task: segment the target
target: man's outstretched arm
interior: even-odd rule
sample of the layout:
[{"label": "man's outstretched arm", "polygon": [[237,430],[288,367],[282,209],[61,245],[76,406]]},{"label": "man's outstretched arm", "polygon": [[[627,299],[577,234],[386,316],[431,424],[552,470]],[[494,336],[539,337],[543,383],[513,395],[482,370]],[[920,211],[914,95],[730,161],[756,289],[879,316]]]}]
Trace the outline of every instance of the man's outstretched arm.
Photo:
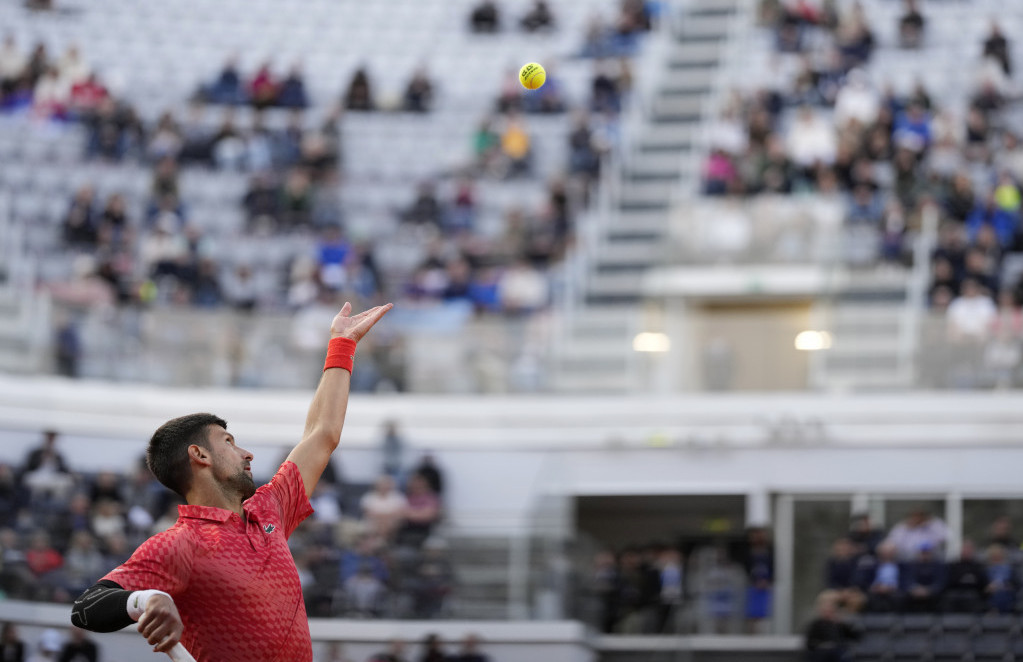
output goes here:
[{"label": "man's outstretched arm", "polygon": [[[300,472],[307,496],[311,495],[333,452],[338,446],[345,418],[350,387],[351,373],[343,368],[326,368],[324,372],[309,409],[301,442],[292,451],[286,459],[295,463]],[[351,304],[345,303],[342,309],[334,319],[331,326],[331,338],[346,338],[358,343],[378,320],[392,308],[392,303],[376,307],[351,317]]]}]

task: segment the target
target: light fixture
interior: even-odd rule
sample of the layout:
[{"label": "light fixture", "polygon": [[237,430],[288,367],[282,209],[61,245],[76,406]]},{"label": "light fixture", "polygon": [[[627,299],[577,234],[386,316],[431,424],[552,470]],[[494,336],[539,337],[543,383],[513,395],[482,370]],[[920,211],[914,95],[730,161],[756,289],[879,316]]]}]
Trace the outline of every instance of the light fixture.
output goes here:
[{"label": "light fixture", "polygon": [[633,340],[633,350],[639,352],[666,352],[670,350],[670,339],[666,334],[658,332],[641,332],[636,335]]},{"label": "light fixture", "polygon": [[801,332],[796,336],[794,344],[796,350],[803,351],[816,351],[828,349],[832,346],[832,339],[830,334],[826,331],[807,330]]}]

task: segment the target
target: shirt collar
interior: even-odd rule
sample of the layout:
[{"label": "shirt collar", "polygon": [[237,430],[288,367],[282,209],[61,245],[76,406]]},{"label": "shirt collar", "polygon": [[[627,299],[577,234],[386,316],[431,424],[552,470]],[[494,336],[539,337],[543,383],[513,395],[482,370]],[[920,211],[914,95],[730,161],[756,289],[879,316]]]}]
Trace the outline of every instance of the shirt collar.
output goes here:
[{"label": "shirt collar", "polygon": [[188,505],[178,505],[179,517],[210,520],[220,522],[226,522],[234,513],[229,510],[210,506]]}]

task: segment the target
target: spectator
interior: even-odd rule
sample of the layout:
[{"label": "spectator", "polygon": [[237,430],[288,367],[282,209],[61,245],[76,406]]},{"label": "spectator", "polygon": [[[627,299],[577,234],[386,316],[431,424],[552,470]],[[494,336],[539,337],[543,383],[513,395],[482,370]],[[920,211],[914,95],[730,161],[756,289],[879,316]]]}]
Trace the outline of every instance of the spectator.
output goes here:
[{"label": "spectator", "polygon": [[444,219],[444,211],[436,193],[435,185],[429,181],[424,181],[419,184],[416,198],[403,215],[403,221],[418,226],[431,226],[437,229],[441,229]]},{"label": "spectator", "polygon": [[309,102],[301,67],[297,62],[289,70],[287,75],[280,83],[276,100],[277,105],[284,108],[293,109],[303,109],[309,106]]},{"label": "spectator", "polygon": [[547,305],[549,298],[549,284],[543,274],[524,259],[519,258],[507,268],[501,276],[497,285],[498,300],[502,310],[506,315],[519,316],[534,312]]},{"label": "spectator", "polygon": [[899,42],[901,47],[911,49],[921,48],[924,36],[925,19],[918,7],[917,0],[904,0],[904,12],[901,16],[898,24]]},{"label": "spectator", "polygon": [[456,234],[464,232],[471,233],[474,228],[476,216],[476,202],[473,182],[471,178],[467,176],[458,180],[456,191],[448,208],[446,226],[449,231]]},{"label": "spectator", "polygon": [[1016,596],[1019,589],[1019,583],[1012,565],[1008,560],[1005,548],[999,545],[991,545],[987,550],[986,575],[988,582],[986,589],[989,608],[999,613],[1014,613],[1016,606]]},{"label": "spectator", "polygon": [[1012,533],[1012,521],[1009,515],[1001,515],[992,522],[989,533],[987,545],[999,545],[1008,550],[1017,550],[1021,547],[1019,542]]},{"label": "spectator", "polygon": [[755,527],[748,530],[747,543],[749,547],[745,563],[748,585],[746,593],[746,613],[747,625],[751,633],[756,633],[771,614],[772,591],[774,566],[773,549],[768,540],[766,528]]},{"label": "spectator", "polygon": [[370,532],[385,539],[390,539],[403,522],[408,503],[405,497],[394,489],[394,481],[392,477],[385,475],[377,479],[373,490],[363,496],[360,503],[364,521],[368,526]]},{"label": "spectator", "polygon": [[454,662],[489,662],[489,657],[478,650],[480,641],[477,635],[469,633],[465,636],[459,654],[453,657]]},{"label": "spectator", "polygon": [[126,522],[123,515],[121,504],[112,499],[103,498],[95,503],[91,526],[92,531],[98,536],[102,538],[112,535],[123,535],[126,530]]},{"label": "spectator", "polygon": [[384,425],[383,437],[380,445],[382,457],[382,474],[396,479],[401,475],[404,462],[405,442],[398,430],[398,423],[393,420],[387,420]]},{"label": "spectator", "polygon": [[956,174],[952,180],[950,189],[946,194],[944,200],[944,209],[947,215],[955,221],[964,222],[974,210],[976,199],[971,179],[967,173],[961,171]]},{"label": "spectator", "polygon": [[357,574],[360,569],[369,568],[372,575],[385,585],[389,580],[389,570],[378,552],[382,544],[382,539],[370,534],[362,534],[357,538],[353,549],[349,549],[342,552],[340,560],[340,580],[344,582]]},{"label": "spectator", "polygon": [[676,549],[665,547],[659,551],[657,562],[660,578],[660,594],[659,617],[655,632],[674,634],[680,633],[679,622],[685,597],[685,581],[682,554]]},{"label": "spectator", "polygon": [[500,29],[500,13],[498,8],[493,0],[483,0],[472,9],[469,20],[472,32],[479,33],[497,33]]},{"label": "spectator", "polygon": [[835,100],[834,118],[836,126],[843,130],[851,124],[862,130],[872,125],[877,119],[880,109],[880,97],[870,84],[868,76],[862,69],[856,68],[849,72],[846,82],[838,91]]},{"label": "spectator", "polygon": [[704,180],[704,194],[710,196],[721,196],[733,191],[735,185],[739,180],[739,174],[734,161],[732,157],[720,149],[712,149],[704,166],[703,176]]},{"label": "spectator", "polygon": [[70,635],[70,640],[65,643],[62,648],[58,660],[60,662],[96,662],[99,658],[99,651],[97,645],[88,637],[88,633],[84,630],[76,627],[72,627]]},{"label": "spectator", "polygon": [[96,247],[98,235],[98,220],[96,215],[94,189],[90,186],[84,185],[76,191],[64,220],[63,235],[65,243],[71,246],[89,249]]},{"label": "spectator", "polygon": [[0,634],[0,659],[4,662],[25,662],[25,649],[23,641],[19,637],[16,626],[12,623],[4,622]]},{"label": "spectator", "polygon": [[50,66],[35,85],[33,92],[33,113],[42,118],[62,118],[68,106],[70,99],[70,90],[61,79],[57,68]]},{"label": "spectator", "polygon": [[506,177],[524,176],[529,174],[531,169],[530,161],[531,157],[531,139],[521,119],[517,114],[513,114],[508,119],[500,138],[500,148],[504,161],[504,173]]},{"label": "spectator", "polygon": [[939,559],[935,557],[934,548],[930,543],[923,543],[916,558],[904,566],[906,593],[906,608],[910,611],[930,613],[938,608],[938,599],[945,587],[946,579],[946,569],[944,563]]},{"label": "spectator", "polygon": [[404,95],[404,110],[412,112],[423,113],[428,112],[431,108],[433,100],[433,86],[428,76],[424,67],[420,66],[414,72],[406,87]]},{"label": "spectator", "polygon": [[413,617],[423,619],[436,619],[444,613],[446,601],[454,587],[454,574],[448,555],[448,546],[446,542],[432,535],[423,543],[422,556],[408,587],[412,598]]},{"label": "spectator", "polygon": [[45,629],[40,636],[36,654],[28,662],[57,662],[64,643],[59,632],[54,629]]},{"label": "spectator", "polygon": [[405,655],[405,642],[399,639],[396,639],[391,641],[386,651],[373,655],[367,662],[409,662]]},{"label": "spectator", "polygon": [[61,499],[71,486],[71,475],[63,456],[56,448],[58,433],[53,430],[48,430],[43,433],[43,440],[42,445],[30,451],[22,467],[22,479],[24,483],[32,492],[32,497],[34,502],[47,501],[43,496]]},{"label": "spectator", "polygon": [[343,582],[343,586],[347,603],[347,614],[358,617],[379,617],[383,615],[387,590],[385,585],[374,576],[371,566],[364,565],[359,568],[355,574]]},{"label": "spectator", "polygon": [[997,21],[992,18],[989,34],[983,43],[983,57],[991,59],[998,63],[1006,76],[1011,76],[1012,72],[1011,58],[1009,52],[1009,44],[1000,27]]},{"label": "spectator", "polygon": [[443,650],[439,635],[431,633],[427,635],[423,643],[424,649],[417,662],[444,662],[448,659]]},{"label": "spectator", "polygon": [[346,109],[353,111],[371,111],[375,110],[375,104],[370,81],[368,73],[365,67],[360,67],[355,72],[350,82],[344,98],[344,105]]},{"label": "spectator", "polygon": [[235,309],[241,312],[250,313],[258,307],[260,297],[258,286],[251,267],[246,264],[238,264],[233,272],[229,272],[224,284],[224,292],[227,302]]},{"label": "spectator", "polygon": [[51,544],[49,534],[43,530],[37,530],[32,534],[30,547],[25,553],[25,561],[36,578],[44,582],[51,581],[55,578],[52,574],[64,565],[64,557]]},{"label": "spectator", "polygon": [[842,537],[833,544],[831,554],[828,559],[825,574],[825,585],[829,593],[837,603],[837,606],[854,613],[861,610],[865,602],[865,597],[856,582],[860,565],[856,547],[849,538]]},{"label": "spectator", "polygon": [[591,96],[590,109],[597,113],[617,113],[621,110],[624,87],[622,77],[623,70],[611,60],[598,60],[594,65],[594,73],[591,84]]},{"label": "spectator", "polygon": [[474,133],[472,139],[476,168],[480,171],[489,173],[495,170],[501,153],[500,148],[501,139],[499,135],[494,129],[492,119],[488,117],[481,121]]},{"label": "spectator", "polygon": [[191,303],[200,308],[215,308],[221,305],[224,298],[220,281],[218,264],[210,258],[203,258],[199,260],[192,288]]},{"label": "spectator", "polygon": [[829,592],[824,592],[818,596],[816,603],[817,613],[807,630],[805,645],[807,662],[847,662],[851,646],[860,636],[860,632],[852,625],[842,619],[838,609],[840,602],[837,597]]},{"label": "spectator", "polygon": [[789,157],[796,166],[805,169],[809,169],[820,163],[829,164],[834,161],[837,145],[836,131],[830,126],[809,106],[802,106],[787,136],[787,153]]},{"label": "spectator", "polygon": [[252,80],[249,84],[248,97],[252,105],[258,109],[264,109],[276,104],[279,86],[275,80],[270,69],[270,64],[267,62],[260,66]]},{"label": "spectator", "polygon": [[231,57],[225,63],[221,71],[214,82],[206,88],[203,95],[206,101],[216,104],[234,105],[243,103],[245,99],[241,78],[238,70],[236,57]]},{"label": "spectator", "polygon": [[877,547],[877,562],[869,567],[864,567],[859,584],[868,595],[866,609],[873,612],[885,612],[900,611],[903,605],[904,595],[902,588],[905,579],[902,575],[903,571],[897,559],[897,549],[895,545],[886,541]]},{"label": "spectator", "polygon": [[100,471],[94,480],[90,490],[90,498],[93,503],[97,503],[102,500],[107,499],[115,501],[123,504],[124,500],[120,487],[121,476],[110,470]]},{"label": "spectator", "polygon": [[279,221],[283,230],[292,230],[306,228],[312,224],[313,198],[314,192],[312,182],[307,171],[297,167],[288,174],[280,193]]},{"label": "spectator", "polygon": [[[893,139],[897,147],[904,148],[915,157],[930,148],[932,141],[929,115],[923,104],[916,102],[911,102],[904,113],[900,113],[896,118]],[[917,165],[914,160],[913,167]]]},{"label": "spectator", "polygon": [[947,582],[941,600],[942,611],[953,613],[979,613],[986,603],[986,590],[989,584],[985,567],[975,557],[975,547],[972,541],[964,539],[959,559],[949,564],[947,570]]},{"label": "spectator", "polygon": [[591,181],[596,180],[600,169],[600,156],[598,147],[590,129],[588,116],[584,113],[577,113],[574,118],[574,127],[569,136],[569,168],[572,173],[580,175]]},{"label": "spectator", "polygon": [[69,100],[68,105],[73,117],[77,119],[87,116],[98,108],[109,96],[107,88],[102,84],[94,73],[90,73],[86,78],[73,84],[70,88]]},{"label": "spectator", "polygon": [[946,315],[949,336],[952,341],[971,343],[982,342],[988,338],[992,324],[997,315],[997,310],[991,298],[983,292],[979,283],[973,278],[965,278],[962,282],[960,296],[956,297],[948,307]]},{"label": "spectator", "polygon": [[398,534],[398,539],[400,543],[419,548],[429,536],[441,516],[440,502],[427,481],[421,474],[415,473],[410,476],[406,486],[406,494],[407,504],[403,516],[404,523]]},{"label": "spectator", "polygon": [[[14,526],[21,512],[22,508],[26,505],[28,500],[23,488],[20,483],[14,470],[10,464],[0,463],[0,530]],[[2,570],[2,558],[0,558],[0,570]]]},{"label": "spectator", "polygon": [[520,23],[523,29],[528,32],[536,32],[542,30],[549,30],[554,28],[554,17],[550,9],[545,0],[535,0],[533,5],[521,19]]},{"label": "spectator", "polygon": [[443,497],[443,491],[444,480],[442,470],[437,466],[434,455],[428,451],[421,458],[419,463],[412,470],[413,474],[422,477],[432,492],[439,497]]},{"label": "spectator", "polygon": [[27,63],[27,59],[17,43],[13,34],[7,34],[0,46],[0,99],[12,93],[15,89],[25,70]]},{"label": "spectator", "polygon": [[64,588],[69,595],[78,595],[98,581],[104,575],[106,570],[103,556],[96,547],[95,540],[88,531],[76,531],[71,540],[71,546],[64,558]]},{"label": "spectator", "polygon": [[903,561],[909,561],[914,559],[921,548],[928,544],[937,555],[944,548],[948,535],[948,530],[944,522],[924,508],[916,508],[906,518],[893,527],[885,541],[894,546],[897,557]]},{"label": "spectator", "polygon": [[0,529],[0,575],[0,588],[6,596],[13,598],[29,599],[33,598],[38,583],[27,563],[26,557],[21,538],[15,530],[10,528]]}]

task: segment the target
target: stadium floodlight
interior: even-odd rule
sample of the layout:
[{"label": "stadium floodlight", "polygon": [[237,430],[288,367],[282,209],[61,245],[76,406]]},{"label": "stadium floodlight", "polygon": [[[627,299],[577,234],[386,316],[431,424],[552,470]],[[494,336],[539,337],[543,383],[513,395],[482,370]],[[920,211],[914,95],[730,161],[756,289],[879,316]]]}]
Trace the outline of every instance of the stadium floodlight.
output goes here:
[{"label": "stadium floodlight", "polygon": [[662,353],[670,350],[670,339],[666,334],[658,332],[641,332],[636,335],[633,340],[633,350],[639,352],[658,352]]},{"label": "stadium floodlight", "polygon": [[829,349],[832,345],[832,340],[831,335],[826,331],[806,330],[797,334],[794,343],[795,349],[801,351],[816,351]]}]

